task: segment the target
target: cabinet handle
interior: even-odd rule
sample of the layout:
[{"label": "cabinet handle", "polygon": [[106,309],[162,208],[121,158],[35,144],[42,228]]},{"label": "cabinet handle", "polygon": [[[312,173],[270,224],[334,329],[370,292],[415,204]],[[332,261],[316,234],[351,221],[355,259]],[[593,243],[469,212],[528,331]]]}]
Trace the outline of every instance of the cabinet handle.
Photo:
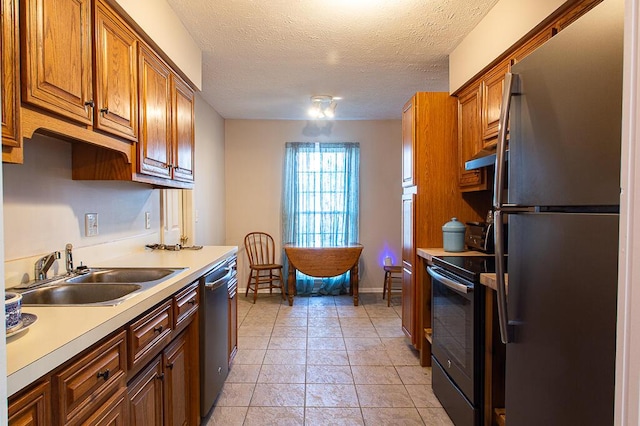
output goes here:
[{"label": "cabinet handle", "polygon": [[103,372],[98,372],[97,374],[97,378],[101,378],[101,377],[106,381],[107,381],[110,375],[110,371],[111,370],[107,369]]},{"label": "cabinet handle", "polygon": [[100,109],[100,113],[104,114],[108,114],[109,112],[108,108],[106,107]]},{"label": "cabinet handle", "polygon": [[93,100],[88,100],[90,101],[85,101],[84,104],[86,106],[93,108],[95,107],[95,104]]},{"label": "cabinet handle", "polygon": [[196,301],[195,299],[192,299],[188,301],[188,304],[193,305],[195,305]]},{"label": "cabinet handle", "polygon": [[174,365],[174,363],[170,363],[166,365],[167,368],[172,369],[173,369]]},{"label": "cabinet handle", "polygon": [[160,325],[156,327],[152,330],[155,332],[160,333],[162,332],[164,328],[163,325]]},{"label": "cabinet handle", "polygon": [[160,373],[157,377],[157,379],[163,381],[164,379],[164,373]]}]

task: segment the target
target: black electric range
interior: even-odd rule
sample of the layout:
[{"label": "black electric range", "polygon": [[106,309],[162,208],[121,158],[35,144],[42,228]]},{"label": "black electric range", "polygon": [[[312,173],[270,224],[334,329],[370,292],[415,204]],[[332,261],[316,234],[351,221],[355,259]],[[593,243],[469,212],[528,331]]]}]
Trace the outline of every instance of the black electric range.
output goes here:
[{"label": "black electric range", "polygon": [[482,424],[483,414],[484,312],[485,288],[480,283],[480,274],[485,273],[495,273],[495,259],[493,255],[479,256],[463,256],[448,255],[432,257],[432,265],[427,267],[427,273],[431,276],[432,298],[432,385],[434,393],[456,426],[478,426]]},{"label": "black electric range", "polygon": [[432,258],[433,264],[438,266],[451,273],[466,279],[474,283],[480,283],[480,274],[485,273],[495,273],[495,258],[493,255],[481,256],[447,256],[436,256]]}]

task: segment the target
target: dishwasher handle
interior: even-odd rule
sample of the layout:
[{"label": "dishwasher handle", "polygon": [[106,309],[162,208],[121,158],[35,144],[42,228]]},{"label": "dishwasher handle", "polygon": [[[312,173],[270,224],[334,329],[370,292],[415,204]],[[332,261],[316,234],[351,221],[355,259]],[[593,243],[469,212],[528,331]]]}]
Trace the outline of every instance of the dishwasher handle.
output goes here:
[{"label": "dishwasher handle", "polygon": [[[205,289],[210,290],[215,290],[219,288],[224,285],[227,285],[228,281],[233,277],[235,271],[230,267],[226,267],[222,270],[226,271],[225,275],[218,279],[214,281],[210,282],[207,281],[207,276],[204,277],[204,283]],[[214,275],[219,275],[218,273]],[[214,274],[209,274],[212,275]]]}]

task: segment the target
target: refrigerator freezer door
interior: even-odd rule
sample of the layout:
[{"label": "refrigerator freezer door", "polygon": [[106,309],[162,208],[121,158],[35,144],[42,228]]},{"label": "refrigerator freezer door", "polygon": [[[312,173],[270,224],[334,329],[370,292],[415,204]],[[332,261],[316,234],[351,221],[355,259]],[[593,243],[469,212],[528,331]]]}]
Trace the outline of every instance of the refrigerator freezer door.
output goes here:
[{"label": "refrigerator freezer door", "polygon": [[505,404],[508,423],[519,426],[562,425],[613,425],[614,403],[615,352],[618,243],[618,215],[592,214],[531,213],[510,216],[508,269],[509,273],[508,296],[509,316],[514,342],[507,344]]},{"label": "refrigerator freezer door", "polygon": [[519,76],[519,95],[513,99],[510,111],[509,203],[524,206],[581,206],[618,205],[620,192],[619,176],[620,172],[623,42],[623,2],[619,0],[606,0],[513,67],[511,71]]}]

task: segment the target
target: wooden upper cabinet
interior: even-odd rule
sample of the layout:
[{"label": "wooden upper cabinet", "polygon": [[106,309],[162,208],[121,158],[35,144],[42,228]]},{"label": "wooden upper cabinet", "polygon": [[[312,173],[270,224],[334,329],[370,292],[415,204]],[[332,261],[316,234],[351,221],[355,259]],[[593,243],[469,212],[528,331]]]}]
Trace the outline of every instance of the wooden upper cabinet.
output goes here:
[{"label": "wooden upper cabinet", "polygon": [[137,38],[124,22],[101,0],[96,2],[95,15],[95,72],[96,76],[95,93],[95,127],[99,129],[136,142],[138,137],[137,92],[138,85],[137,70]]},{"label": "wooden upper cabinet", "polygon": [[155,54],[144,45],[140,45],[139,56],[140,90],[139,110],[140,118],[140,131],[137,157],[139,173],[165,178],[171,178],[171,152],[172,148],[171,119],[171,71]]},{"label": "wooden upper cabinet", "polygon": [[414,165],[415,145],[415,131],[414,108],[414,103],[415,97],[413,97],[403,106],[402,119],[402,186],[406,187],[415,185],[414,179],[415,163]]},{"label": "wooden upper cabinet", "polygon": [[512,64],[516,63],[523,59],[547,41],[552,37],[554,33],[554,29],[551,27],[547,27],[526,42],[519,48],[516,50],[512,56]]},{"label": "wooden upper cabinet", "polygon": [[172,157],[173,179],[191,182],[194,181],[194,93],[183,81],[176,76],[172,75]]},{"label": "wooden upper cabinet", "polygon": [[481,117],[482,141],[482,148],[486,149],[495,146],[498,133],[500,115],[505,75],[509,70],[509,61],[504,61],[490,71],[482,80],[482,112]]},{"label": "wooden upper cabinet", "polygon": [[459,93],[458,98],[458,147],[459,169],[458,180],[461,191],[470,191],[487,189],[486,175],[486,170],[465,170],[465,162],[470,159],[482,149],[481,128],[481,85],[476,82]]},{"label": "wooden upper cabinet", "polygon": [[23,60],[22,64],[23,82],[22,87],[23,101],[84,124],[92,124],[93,109],[92,72],[91,0],[24,0],[24,22],[25,44],[22,49]]},{"label": "wooden upper cabinet", "polygon": [[17,55],[19,51],[18,14],[18,0],[1,0],[2,4],[0,25],[2,37],[0,41],[1,52],[0,57],[1,88],[2,140],[2,146],[20,147],[19,118],[20,107],[19,102],[19,59]]}]

